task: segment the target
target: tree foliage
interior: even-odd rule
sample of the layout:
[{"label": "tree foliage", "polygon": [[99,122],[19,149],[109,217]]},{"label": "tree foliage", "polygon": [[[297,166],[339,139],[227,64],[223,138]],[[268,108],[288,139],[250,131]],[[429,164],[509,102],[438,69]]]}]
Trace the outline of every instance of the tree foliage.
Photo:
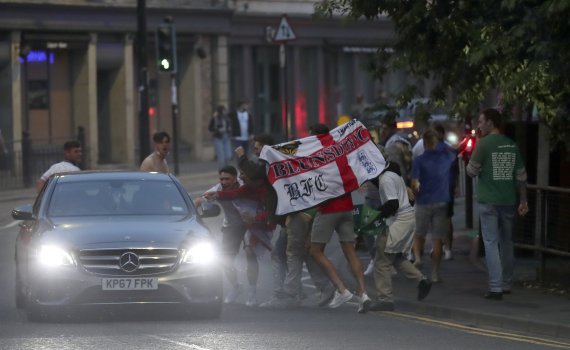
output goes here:
[{"label": "tree foliage", "polygon": [[[393,22],[395,34],[394,41],[379,49],[371,69],[374,75],[381,79],[388,71],[403,70],[415,77],[435,79],[436,83],[430,98],[436,103],[449,105],[454,113],[464,114],[476,111],[491,92],[501,91],[505,105],[518,106],[524,108],[505,108],[504,112],[535,106],[539,113],[539,118],[550,128],[553,139],[570,144],[570,20],[570,1],[566,0],[393,0],[324,0],[316,5],[316,13],[323,16],[345,15],[349,18],[376,20],[386,17]],[[400,93],[400,98],[409,99],[415,92],[414,86],[410,86]]]}]

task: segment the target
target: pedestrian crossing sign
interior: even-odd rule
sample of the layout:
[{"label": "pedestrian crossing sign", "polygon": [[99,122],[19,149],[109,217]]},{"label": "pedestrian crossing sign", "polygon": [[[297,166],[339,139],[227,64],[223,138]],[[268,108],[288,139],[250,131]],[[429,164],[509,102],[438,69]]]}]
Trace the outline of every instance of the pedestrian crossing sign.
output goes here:
[{"label": "pedestrian crossing sign", "polygon": [[278,29],[277,29],[274,37],[274,41],[287,41],[296,39],[296,37],[291,26],[289,24],[285,15],[284,14],[281,19]]}]

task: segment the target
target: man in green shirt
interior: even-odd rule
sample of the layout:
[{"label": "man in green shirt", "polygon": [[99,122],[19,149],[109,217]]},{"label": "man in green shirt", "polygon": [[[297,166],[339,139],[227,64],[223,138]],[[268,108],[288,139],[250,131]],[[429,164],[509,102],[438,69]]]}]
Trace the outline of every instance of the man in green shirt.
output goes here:
[{"label": "man in green shirt", "polygon": [[472,177],[478,176],[478,196],[480,220],[489,278],[489,291],[483,296],[488,299],[501,300],[504,294],[510,294],[514,265],[514,253],[512,235],[514,217],[517,210],[517,189],[518,191],[518,215],[525,215],[528,211],[526,188],[527,174],[517,145],[510,139],[501,133],[501,115],[496,109],[486,109],[479,115],[478,124],[481,138],[477,144],[467,167],[467,174]]}]

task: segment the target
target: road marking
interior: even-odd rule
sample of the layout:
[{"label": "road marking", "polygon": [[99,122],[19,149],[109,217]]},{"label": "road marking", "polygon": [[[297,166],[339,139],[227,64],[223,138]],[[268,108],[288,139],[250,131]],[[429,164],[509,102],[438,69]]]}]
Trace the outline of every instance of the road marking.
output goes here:
[{"label": "road marking", "polygon": [[209,350],[211,349],[204,348],[194,344],[190,344],[173,340],[155,335],[147,335],[150,337],[163,341],[175,344],[181,346],[191,349],[200,350]]},{"label": "road marking", "polygon": [[476,329],[472,327],[450,322],[438,320],[430,318],[408,314],[388,311],[381,313],[383,314],[388,314],[397,317],[411,319],[419,322],[435,324],[444,327],[459,330],[473,334],[516,341],[565,349],[570,349],[570,343],[536,337],[520,335],[520,334],[495,331],[483,329]]},{"label": "road marking", "polygon": [[10,228],[15,226],[20,222],[18,221],[14,221],[12,222],[1,227],[0,226],[0,230],[2,230]]},{"label": "road marking", "polygon": [[[436,324],[440,326],[460,330],[468,333],[485,336],[499,338],[540,345],[548,346],[565,349],[570,349],[570,343],[536,337],[528,336],[512,333],[481,329],[476,329],[472,327],[450,322],[438,320],[430,318],[397,312],[386,311],[381,314],[388,314],[396,317],[412,319],[420,322]],[[303,283],[303,286],[314,289],[317,289],[313,284]],[[357,302],[350,301],[346,304],[353,305],[358,305]],[[310,279],[309,275],[302,278],[303,282]],[[302,270],[306,273],[306,267]]]}]

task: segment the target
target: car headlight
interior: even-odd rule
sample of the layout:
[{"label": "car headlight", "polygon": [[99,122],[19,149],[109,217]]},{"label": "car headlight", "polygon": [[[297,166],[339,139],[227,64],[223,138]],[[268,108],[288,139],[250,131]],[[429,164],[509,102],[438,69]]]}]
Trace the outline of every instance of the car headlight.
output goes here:
[{"label": "car headlight", "polygon": [[70,254],[64,250],[58,247],[54,246],[41,246],[38,252],[37,258],[39,263],[46,266],[56,267],[59,266],[74,266],[75,264]]},{"label": "car headlight", "polygon": [[184,256],[183,261],[185,263],[205,264],[209,264],[217,260],[217,252],[214,246],[211,242],[201,242],[193,245],[187,250]]}]

